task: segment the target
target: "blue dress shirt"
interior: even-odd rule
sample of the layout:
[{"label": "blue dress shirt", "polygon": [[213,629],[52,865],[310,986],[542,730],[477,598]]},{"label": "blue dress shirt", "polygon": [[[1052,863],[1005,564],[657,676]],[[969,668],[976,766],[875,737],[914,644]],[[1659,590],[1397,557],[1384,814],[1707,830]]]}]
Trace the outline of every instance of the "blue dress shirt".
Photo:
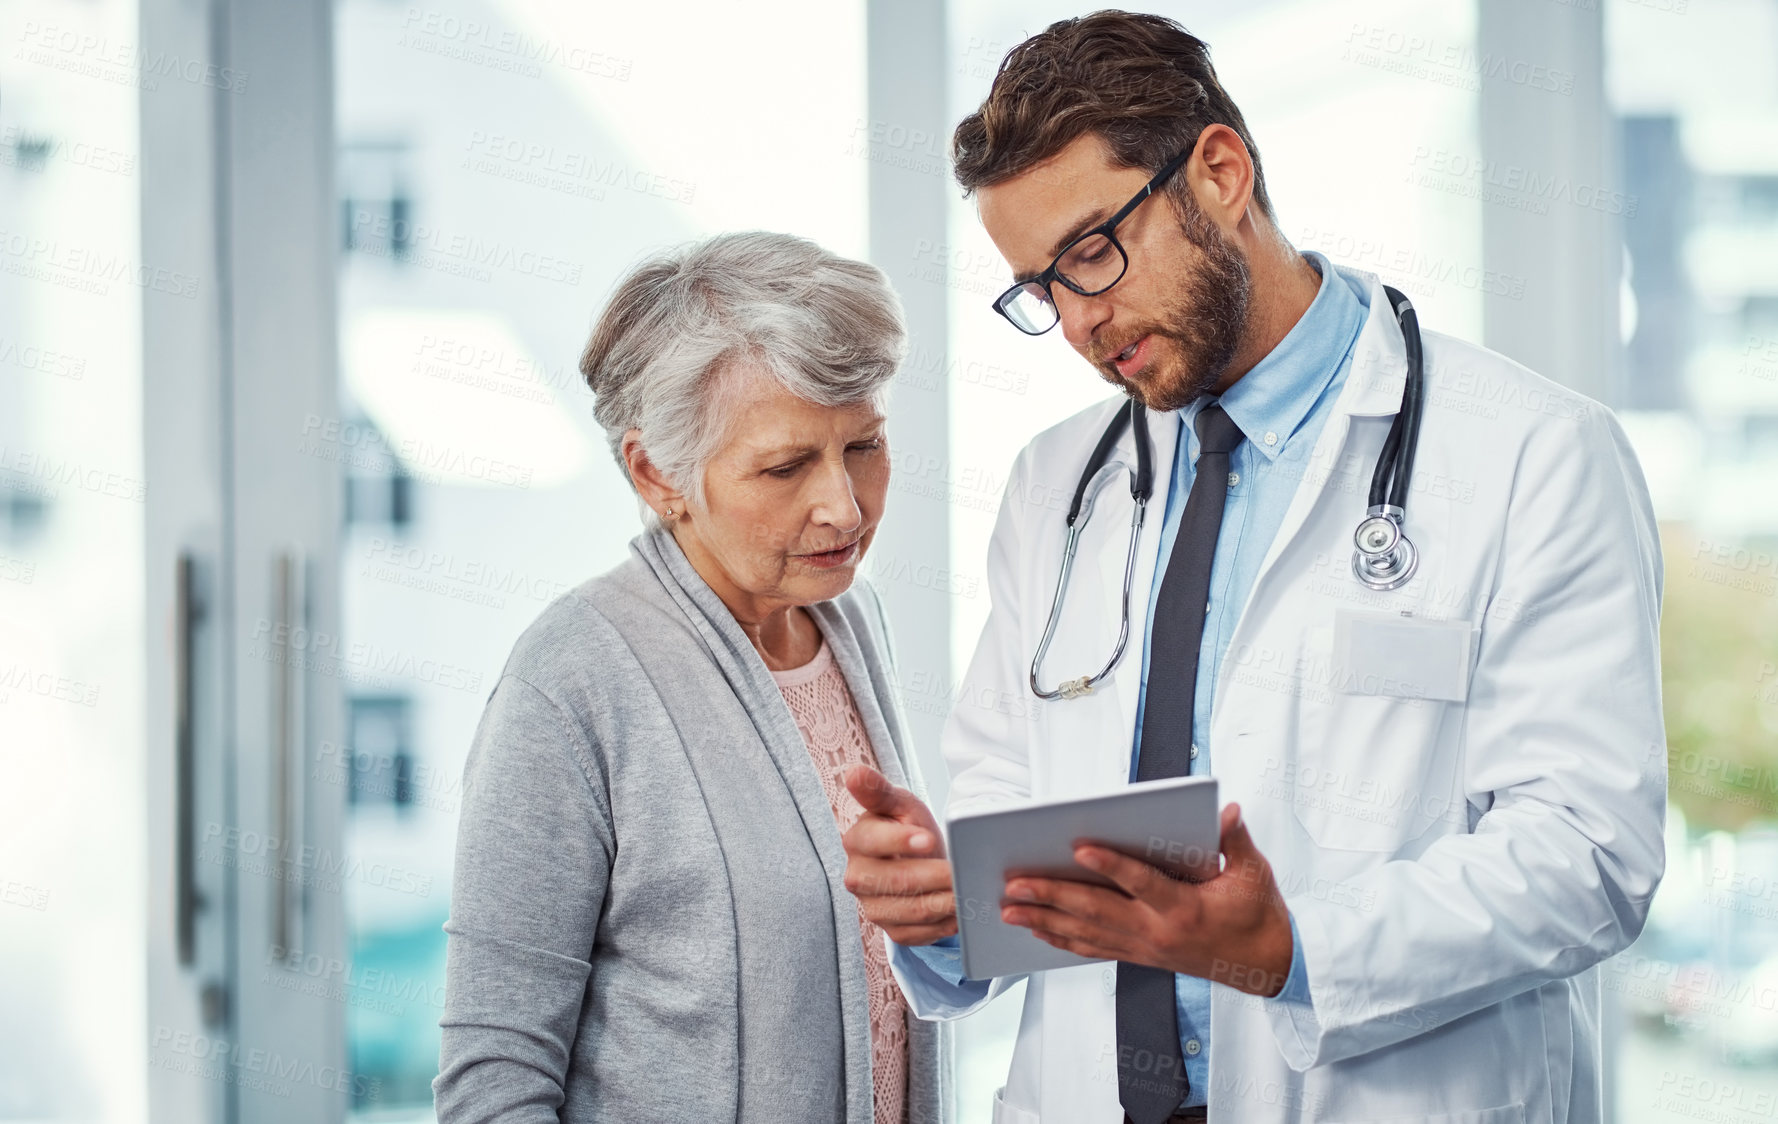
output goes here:
[{"label": "blue dress shirt", "polygon": [[[1205,396],[1171,414],[1179,432],[1143,640],[1142,699],[1146,698],[1154,607],[1194,476],[1197,455],[1196,414],[1217,400],[1246,438],[1231,456],[1231,478],[1211,573],[1210,595],[1194,693],[1194,743],[1189,767],[1192,775],[1211,774],[1210,717],[1218,669],[1263,561],[1282,523],[1318,437],[1349,372],[1353,350],[1368,313],[1369,292],[1341,277],[1321,254],[1305,253],[1321,274],[1320,287],[1308,310],[1275,348],[1219,399]],[[1182,974],[1175,978],[1182,1052],[1190,1088],[1184,1106],[1204,1106],[1209,1083],[1210,985],[1206,980]],[[933,945],[908,949],[950,985],[967,989],[955,936]],[[1308,1007],[1310,1000],[1300,943],[1292,917],[1293,959],[1280,1000]],[[1138,705],[1129,774],[1134,781],[1142,727],[1142,702]]]},{"label": "blue dress shirt", "polygon": [[[1322,255],[1306,254],[1322,275],[1320,287],[1308,310],[1275,349],[1217,399],[1206,395],[1174,413],[1179,430],[1144,637],[1142,677],[1129,774],[1135,780],[1147,689],[1155,605],[1195,473],[1198,445],[1194,419],[1204,407],[1217,401],[1246,438],[1230,457],[1231,478],[1211,572],[1210,592],[1195,687],[1190,775],[1211,775],[1210,718],[1218,669],[1263,561],[1282,523],[1321,430],[1344,383],[1355,344],[1368,314],[1368,293],[1344,281]],[[1176,985],[1183,1062],[1191,1086],[1184,1105],[1204,1106],[1209,1083],[1210,983],[1198,977],[1178,975]],[[1281,1000],[1308,1003],[1307,979],[1293,917],[1293,959]]]}]

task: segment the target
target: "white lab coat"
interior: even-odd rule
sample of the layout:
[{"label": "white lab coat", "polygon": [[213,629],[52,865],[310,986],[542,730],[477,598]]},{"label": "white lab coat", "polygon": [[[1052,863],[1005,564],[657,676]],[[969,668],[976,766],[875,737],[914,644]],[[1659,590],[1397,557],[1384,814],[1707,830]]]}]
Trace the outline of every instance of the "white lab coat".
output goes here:
[{"label": "white lab coat", "polygon": [[[1403,340],[1376,277],[1341,269],[1370,291],[1370,309],[1349,374],[1237,624],[1217,678],[1209,730],[1214,774],[1275,869],[1300,932],[1314,1015],[1217,985],[1212,991],[1211,1121],[1437,1122],[1455,1124],[1601,1120],[1600,962],[1635,939],[1662,873],[1666,767],[1657,638],[1661,569],[1655,523],[1642,474],[1617,420],[1601,406],[1480,347],[1426,331],[1428,393],[1406,524],[1421,553],[1418,573],[1401,590],[1371,593],[1350,572],[1353,529],[1364,515],[1372,466],[1400,401],[1406,368]],[[1038,702],[1026,678],[1060,565],[1066,508],[1088,454],[1122,397],[1090,408],[1038,436],[1018,457],[990,545],[987,575],[993,606],[942,741],[952,780],[948,816],[1009,801],[1109,792],[1127,784],[1146,613],[1177,434],[1170,418],[1154,419],[1154,497],[1137,554],[1130,647],[1111,681],[1083,699]],[[994,1108],[996,1124],[1118,1124],[1113,966],[1094,963],[1030,977],[1014,1060]],[[1114,646],[1132,500],[1121,481],[1100,493],[1045,669],[1045,685],[1096,669]],[[1455,702],[1436,701],[1379,646],[1335,654],[1336,627],[1352,618],[1466,622]],[[908,952],[891,946],[895,974],[919,1017],[958,1018],[986,1000],[946,984]],[[1127,429],[1117,455],[1134,464],[1133,438]]]}]

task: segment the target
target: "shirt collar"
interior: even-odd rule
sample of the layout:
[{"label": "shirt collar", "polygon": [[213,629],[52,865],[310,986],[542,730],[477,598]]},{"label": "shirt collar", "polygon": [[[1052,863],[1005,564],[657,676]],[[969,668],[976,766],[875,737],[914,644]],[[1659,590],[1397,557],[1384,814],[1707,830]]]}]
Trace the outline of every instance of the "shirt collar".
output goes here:
[{"label": "shirt collar", "polygon": [[[1185,430],[1191,431],[1198,411],[1217,400],[1253,448],[1269,460],[1276,460],[1331,383],[1364,324],[1367,312],[1353,291],[1323,255],[1312,251],[1303,254],[1321,273],[1320,287],[1310,306],[1278,345],[1218,399],[1204,395],[1178,412]],[[1268,444],[1266,434],[1276,439]]]}]

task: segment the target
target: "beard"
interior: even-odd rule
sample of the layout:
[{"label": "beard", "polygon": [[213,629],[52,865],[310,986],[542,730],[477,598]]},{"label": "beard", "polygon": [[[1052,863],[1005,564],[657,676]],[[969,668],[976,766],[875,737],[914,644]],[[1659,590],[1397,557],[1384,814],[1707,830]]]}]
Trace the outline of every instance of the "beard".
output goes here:
[{"label": "beard", "polygon": [[1180,262],[1177,272],[1184,279],[1176,299],[1153,324],[1136,326],[1126,338],[1132,340],[1149,335],[1156,354],[1133,380],[1122,377],[1111,362],[1112,354],[1094,357],[1094,362],[1106,379],[1151,410],[1163,412],[1181,408],[1214,389],[1227,370],[1245,334],[1251,298],[1251,274],[1244,255],[1189,197],[1182,203],[1174,203],[1185,236],[1196,251],[1197,263]]}]

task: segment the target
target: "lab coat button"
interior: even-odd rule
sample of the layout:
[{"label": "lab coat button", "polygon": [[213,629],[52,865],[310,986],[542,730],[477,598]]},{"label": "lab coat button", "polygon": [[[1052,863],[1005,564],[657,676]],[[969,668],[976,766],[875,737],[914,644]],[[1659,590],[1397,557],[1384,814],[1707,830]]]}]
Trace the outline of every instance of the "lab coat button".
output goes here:
[{"label": "lab coat button", "polygon": [[1104,989],[1107,995],[1116,995],[1116,972],[1114,967],[1108,966],[1102,969],[1102,981]]}]

